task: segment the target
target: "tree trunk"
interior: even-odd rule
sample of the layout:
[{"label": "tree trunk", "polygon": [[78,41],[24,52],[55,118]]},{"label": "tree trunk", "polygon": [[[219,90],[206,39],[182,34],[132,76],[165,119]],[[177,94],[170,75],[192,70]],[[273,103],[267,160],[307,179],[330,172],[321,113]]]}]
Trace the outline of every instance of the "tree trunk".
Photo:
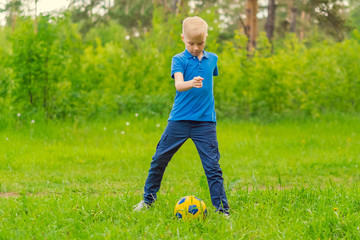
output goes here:
[{"label": "tree trunk", "polygon": [[245,32],[247,33],[248,39],[248,51],[251,52],[255,49],[256,45],[257,31],[257,18],[256,16],[258,8],[258,1],[256,0],[247,0],[246,5],[246,13]]},{"label": "tree trunk", "polygon": [[18,14],[14,12],[12,16],[12,32],[14,32],[15,28],[16,21],[17,15]]},{"label": "tree trunk", "polygon": [[287,16],[290,26],[289,32],[295,32],[296,30],[296,20],[297,8],[294,3],[294,0],[288,0],[288,7]]},{"label": "tree trunk", "polygon": [[172,0],[171,9],[173,13],[176,13],[177,12],[178,4],[179,0]]},{"label": "tree trunk", "polygon": [[274,32],[276,11],[276,7],[275,0],[269,0],[268,3],[268,17],[266,22],[265,27],[266,34],[269,40],[269,42],[272,42]]},{"label": "tree trunk", "polygon": [[[305,35],[305,29],[307,25],[308,16],[307,16],[308,14],[304,11],[306,10],[302,10],[301,15],[301,22],[300,37],[299,35],[301,42],[304,39]],[[306,4],[306,0],[303,0],[304,5]]]},{"label": "tree trunk", "polygon": [[162,4],[164,9],[167,10],[168,10],[167,1],[168,0],[162,0]]},{"label": "tree trunk", "polygon": [[[48,91],[49,77],[48,72],[49,74],[48,67],[48,56],[46,56],[45,61],[45,73],[44,80],[43,97],[43,107],[46,113],[47,113],[47,107]],[[48,52],[47,54],[49,54]]]},{"label": "tree trunk", "polygon": [[301,12],[301,23],[300,38],[301,42],[304,38],[304,34],[305,28],[304,24],[305,26],[305,18],[306,14],[304,10]]},{"label": "tree trunk", "polygon": [[125,6],[125,15],[128,15],[129,13],[129,6],[128,1],[126,1]]},{"label": "tree trunk", "polygon": [[35,12],[34,27],[34,33],[37,34],[38,30],[38,26],[37,11],[37,6],[38,0],[35,0]]},{"label": "tree trunk", "polygon": [[[34,105],[33,96],[31,89],[32,85],[31,83],[32,73],[30,68],[30,71],[28,75],[29,80],[28,81],[26,84],[27,84],[29,99],[31,105]],[[26,77],[25,80],[26,82]]]},{"label": "tree trunk", "polygon": [[16,4],[15,0],[14,0],[10,3],[12,4],[11,9],[11,20],[12,32],[14,32],[17,18],[18,10],[16,6]]},{"label": "tree trunk", "polygon": [[187,16],[188,14],[188,0],[179,0],[179,4],[178,4],[179,6],[177,10],[177,14],[179,14],[179,13],[183,16]]}]

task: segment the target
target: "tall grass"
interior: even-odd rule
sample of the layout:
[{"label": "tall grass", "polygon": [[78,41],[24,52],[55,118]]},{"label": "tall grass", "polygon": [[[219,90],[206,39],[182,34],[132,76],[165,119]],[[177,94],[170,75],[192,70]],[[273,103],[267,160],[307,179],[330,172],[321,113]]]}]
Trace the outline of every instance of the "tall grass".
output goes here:
[{"label": "tall grass", "polygon": [[[148,212],[132,213],[132,206],[141,200],[143,186],[155,147],[166,125],[166,118],[147,118],[141,115],[104,120],[83,121],[79,120],[42,122],[38,119],[33,123],[20,117],[18,121],[4,124],[0,131],[0,238],[13,239],[46,238],[102,238],[129,239],[139,238],[156,239],[197,239],[201,238],[218,239],[278,238],[299,239],[360,238],[360,212],[359,179],[360,156],[359,115],[330,115],[300,120],[284,119],[265,122],[256,120],[246,121],[218,120],[218,137],[226,189],[231,207],[231,217],[228,221],[213,211],[205,176],[196,149],[190,140],[177,152],[167,168],[157,202]],[[187,195],[195,195],[203,199],[210,210],[208,218],[204,221],[184,222],[173,219],[173,209],[178,199]]]}]

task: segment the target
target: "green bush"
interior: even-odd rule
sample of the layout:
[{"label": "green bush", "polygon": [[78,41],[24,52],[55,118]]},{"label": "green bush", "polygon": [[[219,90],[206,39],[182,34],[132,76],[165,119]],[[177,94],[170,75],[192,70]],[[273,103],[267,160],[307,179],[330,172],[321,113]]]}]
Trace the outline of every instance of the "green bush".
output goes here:
[{"label": "green bush", "polygon": [[9,41],[8,40],[9,35],[9,30],[4,28],[3,30],[0,26],[0,60],[1,58],[0,65],[0,118],[4,117],[8,115],[9,108],[11,100],[11,94],[12,84],[10,76],[11,70],[9,66],[10,52],[11,46]]},{"label": "green bush", "polygon": [[[346,112],[360,111],[358,94],[360,71],[355,65],[360,61],[360,57],[357,53],[360,49],[360,43],[353,39],[349,39],[339,43],[329,44],[325,42],[312,48],[308,49],[294,37],[290,37],[285,44],[283,49],[276,54],[269,57],[255,54],[253,58],[247,59],[245,50],[235,45],[229,45],[220,55],[220,68],[223,72],[216,90],[219,112],[227,115],[246,116],[260,116],[272,114],[297,113],[302,112],[306,114],[318,115],[323,112],[335,111]],[[244,41],[240,46],[245,46]]]},{"label": "green bush", "polygon": [[[78,34],[74,32],[75,28],[70,22],[65,19],[57,19],[46,16],[40,16],[35,24],[33,20],[27,18],[19,20],[15,31],[12,35],[12,46],[13,44],[11,59],[12,76],[15,87],[12,93],[13,95],[12,109],[17,112],[22,112],[26,113],[39,112],[45,113],[47,117],[52,117],[67,110],[67,99],[71,91],[71,81],[68,77],[76,72],[76,53],[79,53],[79,48],[81,39]],[[69,74],[69,68],[73,70]]]},{"label": "green bush", "polygon": [[[6,112],[15,117],[17,112],[27,115],[42,113],[51,118],[80,116],[85,117],[111,116],[120,114],[137,113],[166,116],[170,111],[175,93],[174,81],[170,76],[171,59],[173,55],[183,51],[184,45],[180,37],[182,16],[167,16],[155,8],[152,22],[153,28],[148,32],[137,37],[129,34],[121,27],[113,22],[91,29],[82,40],[77,26],[69,21],[67,16],[55,18],[41,16],[36,22],[28,18],[20,19],[15,30],[11,35],[11,42],[2,34],[0,40],[0,56],[5,60],[0,62],[0,99],[2,117]],[[270,45],[264,33],[259,34],[257,49],[250,57],[246,49],[247,38],[239,32],[234,33],[234,39],[224,42],[218,42],[220,31],[218,26],[213,24],[215,17],[214,11],[209,11],[200,15],[210,23],[209,35],[206,49],[216,53],[219,57],[218,63],[220,75],[214,78],[216,109],[220,117],[248,118],[254,116],[267,117],[273,115],[303,114],[316,116],[324,112],[359,112],[360,70],[356,65],[360,60],[360,44],[358,31],[354,31],[352,38],[339,43],[327,42],[306,44],[299,41],[293,34],[282,40],[282,49],[278,45],[276,52],[272,54]],[[8,29],[0,29],[1,33],[10,35]]]}]

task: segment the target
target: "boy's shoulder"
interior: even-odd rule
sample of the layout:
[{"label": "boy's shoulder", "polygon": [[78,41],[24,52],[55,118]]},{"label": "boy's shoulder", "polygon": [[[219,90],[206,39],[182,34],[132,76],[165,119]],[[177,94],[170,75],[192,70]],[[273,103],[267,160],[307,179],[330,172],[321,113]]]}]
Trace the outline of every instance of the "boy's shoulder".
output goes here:
[{"label": "boy's shoulder", "polygon": [[173,56],[173,58],[177,58],[184,59],[192,57],[190,53],[189,54],[186,50],[184,51],[179,53]]},{"label": "boy's shoulder", "polygon": [[218,58],[217,54],[213,53],[214,52],[209,52],[205,51],[205,55],[206,53],[208,57],[213,57],[217,59],[218,59]]}]

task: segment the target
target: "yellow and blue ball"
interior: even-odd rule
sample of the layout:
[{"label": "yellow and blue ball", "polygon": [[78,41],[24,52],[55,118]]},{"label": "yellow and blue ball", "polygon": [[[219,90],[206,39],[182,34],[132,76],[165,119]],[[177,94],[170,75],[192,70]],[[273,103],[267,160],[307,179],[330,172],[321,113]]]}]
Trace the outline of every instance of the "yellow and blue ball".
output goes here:
[{"label": "yellow and blue ball", "polygon": [[205,204],[204,201],[194,196],[185,196],[178,201],[175,207],[174,212],[175,217],[179,219],[196,219],[196,218],[200,219],[204,219],[207,215],[207,209]]}]

